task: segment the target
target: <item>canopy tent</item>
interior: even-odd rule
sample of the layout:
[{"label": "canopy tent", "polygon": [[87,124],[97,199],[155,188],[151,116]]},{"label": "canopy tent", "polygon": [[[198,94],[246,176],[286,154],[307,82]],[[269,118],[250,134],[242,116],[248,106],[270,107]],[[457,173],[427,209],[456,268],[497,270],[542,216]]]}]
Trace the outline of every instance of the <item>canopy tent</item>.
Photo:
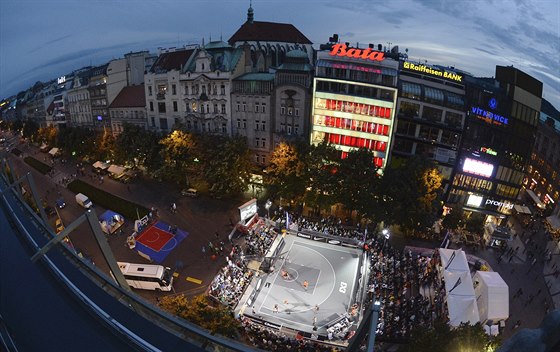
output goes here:
[{"label": "canopy tent", "polygon": [[100,170],[106,170],[108,169],[110,165],[107,163],[101,161],[97,161],[92,165],[93,167],[94,168]]},{"label": "canopy tent", "polygon": [[103,232],[107,234],[113,234],[119,230],[123,226],[125,221],[122,215],[110,210],[106,210],[99,218],[99,221]]},{"label": "canopy tent", "polygon": [[439,248],[439,252],[442,264],[442,269],[448,271],[469,271],[468,262],[464,251],[460,250],[455,250],[443,248]]},{"label": "canopy tent", "polygon": [[491,320],[495,323],[501,320],[506,320],[509,316],[509,287],[497,272],[477,271],[472,279],[475,283],[475,294],[477,298],[477,302],[479,314],[481,321],[486,321]]},{"label": "canopy tent", "polygon": [[530,209],[526,206],[522,205],[514,205],[514,208],[518,214],[522,214],[531,215],[532,213]]},{"label": "canopy tent", "polygon": [[469,271],[444,271],[445,287],[446,291],[449,295],[462,296],[474,296],[473,282]]},{"label": "canopy tent", "polygon": [[560,233],[560,205],[556,205],[551,215],[546,218],[546,222],[547,230],[553,234],[557,234]]},{"label": "canopy tent", "polygon": [[453,327],[458,327],[461,323],[466,322],[472,325],[476,324],[480,321],[479,316],[476,300],[475,296],[467,297],[463,296],[449,295],[447,298],[448,309],[449,315],[449,324]]},{"label": "canopy tent", "polygon": [[52,156],[54,157],[58,155],[59,151],[59,148],[55,148],[57,147],[53,148],[48,152],[48,153]]},{"label": "canopy tent", "polygon": [[536,205],[538,208],[543,209],[545,208],[545,205],[533,191],[529,189],[525,189],[527,193]]},{"label": "canopy tent", "polygon": [[109,166],[107,171],[111,174],[115,176],[119,176],[123,174],[124,173],[126,169],[123,167],[118,165],[114,165],[114,164]]}]

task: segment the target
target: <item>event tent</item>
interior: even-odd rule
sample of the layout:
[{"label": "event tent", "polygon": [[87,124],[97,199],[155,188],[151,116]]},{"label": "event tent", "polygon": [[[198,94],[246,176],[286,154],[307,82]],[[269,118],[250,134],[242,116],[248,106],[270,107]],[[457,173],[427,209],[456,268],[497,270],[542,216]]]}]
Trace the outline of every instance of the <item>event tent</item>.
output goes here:
[{"label": "event tent", "polygon": [[104,171],[107,170],[110,165],[107,163],[101,161],[96,161],[93,165],[92,164],[93,168]]},{"label": "event tent", "polygon": [[110,165],[107,171],[114,176],[118,176],[122,175],[125,171],[126,170],[124,167],[117,165],[113,165],[115,164],[111,165]]},{"label": "event tent", "polygon": [[439,248],[439,252],[442,264],[442,269],[449,271],[469,271],[468,263],[465,252],[461,250],[455,250],[443,248]]},{"label": "event tent", "polygon": [[53,156],[54,157],[58,155],[59,153],[59,148],[55,148],[57,147],[53,148],[48,152],[51,156]]},{"label": "event tent", "polygon": [[445,287],[447,293],[451,295],[460,296],[473,296],[473,282],[469,271],[448,271],[444,271]]},{"label": "event tent", "polygon": [[470,323],[472,326],[480,321],[479,316],[476,299],[474,296],[463,296],[449,295],[447,299],[448,308],[449,316],[449,323],[452,327],[456,327],[465,322]]},{"label": "event tent", "polygon": [[106,210],[99,218],[99,220],[102,231],[107,234],[113,234],[117,232],[124,224],[125,220],[122,215],[110,210]]},{"label": "event tent", "polygon": [[475,294],[477,298],[479,315],[482,322],[491,320],[495,323],[501,320],[506,320],[509,316],[509,290],[508,286],[498,272],[477,271],[473,277],[473,281],[475,282]]}]

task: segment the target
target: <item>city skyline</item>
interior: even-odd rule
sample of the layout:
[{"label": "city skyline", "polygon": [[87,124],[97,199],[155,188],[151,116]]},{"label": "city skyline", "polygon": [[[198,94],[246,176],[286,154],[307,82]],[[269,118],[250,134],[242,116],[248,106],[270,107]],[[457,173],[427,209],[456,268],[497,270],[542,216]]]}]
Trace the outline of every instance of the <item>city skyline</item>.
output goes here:
[{"label": "city skyline", "polygon": [[[341,42],[366,44],[398,45],[401,52],[408,48],[409,60],[436,65],[453,66],[477,76],[488,77],[494,76],[495,65],[512,65],[543,82],[544,87],[543,97],[560,110],[560,6],[556,1],[520,0],[514,2],[498,1],[489,3],[481,1],[434,1],[410,0],[387,3],[366,1],[335,2],[318,0],[305,2],[288,1],[280,2],[252,1],[256,21],[288,23],[292,24],[311,40],[316,49],[334,33],[338,33]],[[46,3],[27,1],[3,0],[0,5],[0,98],[6,98],[30,87],[37,81],[47,81],[89,65],[99,65],[133,51],[149,50],[157,54],[157,47],[171,47],[222,39],[226,41],[246,20],[249,1],[197,1],[183,2],[162,0],[155,2],[123,0],[112,2],[98,1],[91,3],[60,1]]]}]

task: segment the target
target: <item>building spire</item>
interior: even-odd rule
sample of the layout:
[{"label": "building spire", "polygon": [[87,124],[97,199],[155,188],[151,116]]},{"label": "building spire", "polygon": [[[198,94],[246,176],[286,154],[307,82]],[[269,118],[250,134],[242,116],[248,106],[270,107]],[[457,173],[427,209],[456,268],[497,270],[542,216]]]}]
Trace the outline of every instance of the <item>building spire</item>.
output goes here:
[{"label": "building spire", "polygon": [[252,6],[252,0],[250,0],[250,6],[247,13],[247,22],[253,24],[254,14]]}]

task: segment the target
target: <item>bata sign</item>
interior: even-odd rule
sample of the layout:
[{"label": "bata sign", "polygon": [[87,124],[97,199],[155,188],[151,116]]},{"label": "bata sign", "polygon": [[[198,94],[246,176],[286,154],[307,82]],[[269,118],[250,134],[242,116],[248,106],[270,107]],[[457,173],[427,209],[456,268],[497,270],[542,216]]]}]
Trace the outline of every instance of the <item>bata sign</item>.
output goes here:
[{"label": "bata sign", "polygon": [[353,48],[347,48],[347,45],[341,43],[333,45],[331,52],[328,54],[331,56],[339,56],[351,58],[368,59],[372,61],[383,61],[385,57],[383,52],[374,51],[370,48],[363,49]]},{"label": "bata sign", "polygon": [[419,65],[409,62],[405,61],[403,64],[403,68],[412,71],[419,72],[448,79],[453,80],[458,82],[462,82],[462,76],[456,73],[439,70],[425,65]]}]

